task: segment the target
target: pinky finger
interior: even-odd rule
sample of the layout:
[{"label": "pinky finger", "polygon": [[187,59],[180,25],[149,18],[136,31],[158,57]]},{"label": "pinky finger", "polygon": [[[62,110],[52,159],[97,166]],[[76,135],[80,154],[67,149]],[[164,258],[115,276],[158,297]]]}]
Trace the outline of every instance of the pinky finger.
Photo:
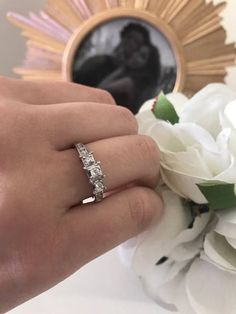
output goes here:
[{"label": "pinky finger", "polygon": [[111,195],[99,203],[91,203],[83,205],[70,211],[64,216],[62,224],[63,230],[63,239],[67,242],[63,244],[67,249],[67,259],[70,254],[69,260],[72,261],[72,271],[76,271],[77,269],[98,256],[101,255],[144,230],[154,221],[159,221],[162,210],[162,203],[158,195],[151,189],[140,187],[132,187],[132,188],[121,191]]}]

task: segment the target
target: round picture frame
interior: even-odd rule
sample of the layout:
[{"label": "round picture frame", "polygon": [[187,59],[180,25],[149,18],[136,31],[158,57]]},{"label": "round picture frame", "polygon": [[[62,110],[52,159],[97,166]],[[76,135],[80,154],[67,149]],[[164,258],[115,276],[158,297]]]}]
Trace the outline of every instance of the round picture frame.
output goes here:
[{"label": "round picture frame", "polygon": [[[126,10],[120,8],[110,11],[106,11],[89,19],[84,25],[75,32],[68,43],[63,56],[62,69],[63,80],[75,82],[93,87],[103,88],[111,93],[117,102],[127,107],[135,113],[136,113],[144,101],[154,97],[162,90],[167,93],[173,91],[178,91],[183,89],[185,77],[185,67],[183,50],[172,30],[159,19],[153,17],[146,12],[141,12],[133,10]],[[152,28],[154,34],[156,30],[158,39],[162,39],[162,45],[165,45],[164,50],[169,53],[169,58],[175,68],[174,77],[166,78],[175,81],[173,88],[169,87],[169,81],[163,83],[164,79],[160,82],[161,73],[158,79],[153,78],[153,85],[156,84],[156,88],[149,88],[152,83],[152,67],[161,67],[160,72],[164,72],[160,61],[156,66],[153,55],[150,55],[150,59],[151,66],[145,72],[145,66],[140,67],[140,70],[134,70],[127,67],[127,60],[118,66],[111,66],[111,55],[107,61],[108,56],[107,49],[110,41],[106,44],[104,37],[97,41],[103,41],[104,49],[101,54],[101,47],[96,49],[96,43],[91,45],[93,50],[98,50],[97,55],[86,59],[80,66],[81,71],[78,70],[78,80],[73,79],[73,69],[75,60],[75,56],[81,46],[86,44],[87,37],[95,32],[98,32],[103,27],[104,31],[101,35],[109,37],[113,37],[124,30],[130,28],[132,33],[132,27],[138,29],[142,27],[148,29]],[[103,76],[103,84],[98,80],[94,80],[95,74],[102,76],[101,72],[105,72]],[[134,56],[143,49],[138,44],[133,53]],[[151,45],[157,49],[160,55],[162,47],[152,43]],[[125,25],[121,31],[117,31],[122,21]],[[89,68],[86,73],[82,73],[84,67]],[[111,70],[107,72],[105,68],[109,68],[110,66]],[[113,30],[110,29],[113,23]],[[134,40],[132,37],[127,40]],[[146,42],[143,46],[147,47]],[[111,80],[107,78],[113,77]],[[107,32],[105,28],[108,28]]]}]

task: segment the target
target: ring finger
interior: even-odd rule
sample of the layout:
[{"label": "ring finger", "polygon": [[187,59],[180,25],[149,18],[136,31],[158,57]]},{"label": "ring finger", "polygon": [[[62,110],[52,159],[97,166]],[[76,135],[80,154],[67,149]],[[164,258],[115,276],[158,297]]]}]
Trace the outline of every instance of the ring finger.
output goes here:
[{"label": "ring finger", "polygon": [[[86,146],[88,150],[94,152],[95,161],[101,161],[101,167],[103,172],[106,176],[103,180],[106,187],[110,191],[134,182],[139,185],[151,187],[155,187],[157,183],[159,175],[159,151],[157,145],[150,137],[139,135],[117,137],[110,139],[106,139],[91,143]],[[93,188],[89,182],[79,158],[79,156],[75,149],[71,149],[58,153],[60,160],[58,169],[63,172],[63,189],[68,196],[67,198],[70,207],[91,196]]]}]

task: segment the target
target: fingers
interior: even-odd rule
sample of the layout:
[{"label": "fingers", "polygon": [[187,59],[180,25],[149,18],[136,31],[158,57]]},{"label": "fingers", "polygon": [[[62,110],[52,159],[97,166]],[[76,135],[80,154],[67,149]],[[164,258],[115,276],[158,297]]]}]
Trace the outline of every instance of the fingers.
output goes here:
[{"label": "fingers", "polygon": [[[108,189],[108,191],[122,187],[133,182],[140,185],[151,187],[155,187],[157,184],[159,176],[159,151],[157,145],[150,137],[138,135],[117,137],[111,139],[107,139],[86,145],[89,150],[94,152],[95,160],[100,161],[102,170],[105,175],[104,182]],[[61,190],[68,194],[68,202],[74,202],[66,205],[72,206],[91,196],[92,196],[92,186],[89,182],[78,155],[75,149],[71,149],[63,152],[58,153],[58,158],[57,167],[61,175],[60,177],[63,178]]]},{"label": "fingers", "polygon": [[0,98],[3,98],[20,102],[31,104],[36,104],[41,105],[62,103],[75,102],[91,102],[100,103],[115,104],[115,102],[111,95],[106,91],[88,87],[72,83],[65,82],[59,81],[25,81],[13,79],[2,77],[0,77]]},{"label": "fingers", "polygon": [[97,103],[72,103],[70,104],[62,104],[47,106],[37,106],[37,113],[41,122],[42,129],[40,133],[44,133],[46,138],[51,142],[52,146],[59,150],[64,150],[73,147],[77,142],[87,143],[97,141],[101,139],[124,135],[137,134],[138,130],[138,124],[133,114],[126,108],[118,106],[111,106],[108,104],[99,104],[99,108]]},{"label": "fingers", "polygon": [[69,211],[64,217],[61,224],[62,230],[60,231],[65,242],[64,247],[66,246],[66,258],[73,263],[74,270],[81,266],[80,263],[84,264],[118,245],[123,242],[136,235],[145,229],[153,222],[157,223],[161,216],[162,210],[162,202],[155,192],[149,189],[140,187],[135,187],[112,195],[104,200],[100,203],[87,204]]}]

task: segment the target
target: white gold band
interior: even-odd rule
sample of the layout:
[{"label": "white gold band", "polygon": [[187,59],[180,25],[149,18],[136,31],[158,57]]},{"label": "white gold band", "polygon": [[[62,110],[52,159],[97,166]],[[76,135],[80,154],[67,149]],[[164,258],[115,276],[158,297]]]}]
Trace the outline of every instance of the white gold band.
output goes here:
[{"label": "white gold band", "polygon": [[105,192],[107,188],[104,184],[103,180],[105,176],[104,175],[101,168],[100,163],[95,160],[92,152],[89,152],[84,144],[79,143],[74,146],[79,154],[80,159],[83,165],[83,169],[85,170],[89,180],[89,182],[93,187],[93,193],[95,201],[95,202],[99,202],[103,200],[104,196],[104,192]]}]

